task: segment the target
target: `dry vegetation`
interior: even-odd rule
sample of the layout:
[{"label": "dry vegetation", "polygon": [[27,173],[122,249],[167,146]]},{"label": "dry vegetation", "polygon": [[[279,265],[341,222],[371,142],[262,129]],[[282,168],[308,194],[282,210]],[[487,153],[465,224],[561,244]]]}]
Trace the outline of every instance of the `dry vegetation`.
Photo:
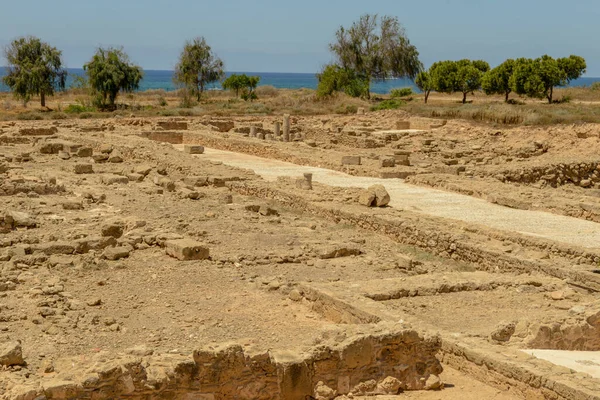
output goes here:
[{"label": "dry vegetation", "polygon": [[[275,115],[287,113],[298,115],[355,114],[359,107],[368,109],[389,98],[387,95],[377,95],[370,101],[350,97],[342,94],[326,99],[316,98],[315,91],[308,89],[278,89],[272,86],[262,86],[257,89],[258,101],[247,102],[233,96],[228,92],[217,91],[207,92],[200,103],[184,105],[180,91],[151,90],[119,96],[117,110],[110,113],[97,111],[92,107],[89,95],[80,89],[73,89],[58,94],[48,102],[49,109],[40,109],[35,99],[26,106],[12,97],[10,93],[0,93],[0,120],[51,120],[73,118],[83,119],[133,115],[137,117],[162,116],[197,116],[206,115],[229,116],[252,115]],[[463,119],[497,125],[539,125],[589,123],[600,122],[600,90],[593,88],[565,88],[556,90],[556,98],[564,101],[549,105],[540,100],[521,98],[511,94],[511,104],[504,103],[502,96],[487,96],[479,92],[474,94],[470,103],[463,105],[459,95],[431,94],[428,104],[423,104],[423,95],[417,94],[398,102],[401,108],[416,116],[446,119]]]}]

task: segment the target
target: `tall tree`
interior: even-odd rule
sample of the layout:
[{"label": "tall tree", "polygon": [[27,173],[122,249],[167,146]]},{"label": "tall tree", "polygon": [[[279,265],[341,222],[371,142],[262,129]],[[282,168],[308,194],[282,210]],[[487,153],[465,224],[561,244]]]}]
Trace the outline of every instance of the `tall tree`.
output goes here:
[{"label": "tall tree", "polygon": [[555,59],[547,55],[545,55],[534,60],[528,59],[517,59],[513,74],[510,81],[513,91],[520,95],[524,95],[537,98],[546,98],[549,104],[553,102],[553,91],[554,87],[567,85],[572,80],[579,78],[586,71],[586,62],[582,57],[571,55],[571,57]]},{"label": "tall tree", "polygon": [[13,92],[16,97],[22,99],[26,104],[33,95],[39,95],[42,108],[46,106],[46,96],[52,96],[56,90],[61,90],[65,88],[67,72],[63,67],[62,52],[42,41],[36,37],[30,36],[14,40],[5,50],[4,54],[8,64],[7,73],[3,81]]},{"label": "tall tree", "polygon": [[139,88],[139,84],[143,76],[143,71],[141,67],[131,63],[128,56],[122,49],[108,48],[99,48],[90,61],[83,66],[88,78],[89,85],[93,92],[98,95],[98,106],[105,108],[114,109],[117,96],[120,91],[129,92],[135,91]]},{"label": "tall tree", "polygon": [[425,105],[428,101],[428,98],[432,90],[434,89],[432,80],[429,72],[425,71],[421,71],[417,76],[415,80],[415,84],[424,94],[424,101]]},{"label": "tall tree", "polygon": [[198,102],[203,92],[208,84],[218,81],[224,77],[224,62],[214,54],[212,50],[203,37],[199,37],[185,43],[183,51],[175,68],[174,79],[175,83],[180,84],[188,88],[196,97]]},{"label": "tall tree", "polygon": [[[418,58],[419,54],[415,46],[411,45],[404,29],[396,17],[384,16],[380,18],[376,15],[365,14],[349,28],[340,27],[336,33],[336,40],[328,46],[337,59],[337,64],[342,70],[351,71],[360,79],[364,80],[369,86],[372,79],[379,80],[390,78],[401,78],[406,77],[413,80],[422,69],[422,65]],[[369,91],[365,97],[370,97]]]},{"label": "tall tree", "polygon": [[222,85],[223,89],[235,91],[236,97],[241,93],[241,97],[245,100],[249,100],[251,101],[257,98],[255,90],[260,80],[260,76],[248,76],[245,74],[240,75],[236,74],[233,74],[223,81]]},{"label": "tall tree", "polygon": [[494,94],[501,94],[505,95],[505,102],[508,102],[509,95],[512,91],[510,80],[513,74],[515,64],[515,60],[511,59],[508,59],[501,64],[487,72],[485,74],[482,79],[482,88],[485,93],[489,95]]},{"label": "tall tree", "polygon": [[457,61],[443,61],[434,63],[429,70],[431,76],[433,88],[438,92],[449,93],[459,92],[463,94],[462,103],[466,103],[467,95],[481,88],[481,81],[482,77],[489,69],[489,64],[481,60],[470,60],[465,59]]}]

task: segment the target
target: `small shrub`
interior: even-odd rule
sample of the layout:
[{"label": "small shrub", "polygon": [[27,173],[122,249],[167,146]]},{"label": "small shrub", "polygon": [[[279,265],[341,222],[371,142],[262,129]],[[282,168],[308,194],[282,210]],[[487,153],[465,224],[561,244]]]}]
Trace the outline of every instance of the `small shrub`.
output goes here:
[{"label": "small shrub", "polygon": [[341,105],[335,109],[335,113],[338,114],[356,114],[359,108],[355,105],[345,105],[343,104]]},{"label": "small shrub", "polygon": [[595,91],[600,91],[600,81],[596,81],[598,82],[593,82],[590,87],[590,89],[591,89]]},{"label": "small shrub", "polygon": [[168,117],[172,116],[176,116],[178,114],[173,110],[162,110],[158,112],[158,115]]},{"label": "small shrub", "polygon": [[404,88],[400,88],[392,89],[390,92],[391,99],[412,96],[414,93],[411,87],[405,87]]},{"label": "small shrub", "polygon": [[275,97],[279,95],[279,90],[273,86],[269,85],[263,85],[265,86],[260,86],[255,89],[255,94],[256,92],[257,96],[264,97]]},{"label": "small shrub", "polygon": [[59,112],[52,114],[50,118],[54,120],[59,120],[66,119],[68,118],[67,114],[66,114],[62,112]]},{"label": "small shrub", "polygon": [[572,99],[571,96],[567,95],[564,95],[562,98],[553,100],[553,103],[556,104],[563,104],[570,103]]},{"label": "small shrub", "polygon": [[93,115],[89,112],[84,112],[79,115],[80,120],[81,119],[88,119],[93,118]]},{"label": "small shrub", "polygon": [[157,101],[158,106],[162,107],[166,107],[168,104],[165,98],[161,95],[162,96],[158,96]]},{"label": "small shrub", "polygon": [[77,113],[77,114],[86,112],[93,111],[93,108],[80,104],[69,104],[64,110],[65,113],[74,114],[72,113]]},{"label": "small shrub", "polygon": [[189,109],[180,109],[182,110],[178,110],[178,115],[181,116],[188,116],[188,117],[197,115],[193,110]]},{"label": "small shrub", "polygon": [[402,106],[406,104],[406,102],[402,100],[396,99],[388,99],[390,100],[385,100],[371,107],[371,111],[389,110],[393,110],[398,109]]},{"label": "small shrub", "polygon": [[42,120],[44,119],[42,115],[35,113],[29,112],[25,112],[27,113],[21,113],[17,115],[17,119],[20,120]]}]

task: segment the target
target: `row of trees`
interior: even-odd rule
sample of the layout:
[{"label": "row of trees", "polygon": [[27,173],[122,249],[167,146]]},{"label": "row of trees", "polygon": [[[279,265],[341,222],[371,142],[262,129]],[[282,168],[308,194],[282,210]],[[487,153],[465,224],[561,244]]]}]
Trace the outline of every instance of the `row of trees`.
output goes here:
[{"label": "row of trees", "polygon": [[[14,40],[5,50],[5,56],[8,62],[7,73],[3,80],[17,98],[22,99],[25,103],[29,102],[32,96],[40,96],[41,106],[46,107],[46,97],[54,95],[55,91],[65,89],[67,73],[62,58],[62,52],[36,37],[25,37]],[[137,90],[144,73],[141,67],[132,63],[127,55],[122,49],[110,48],[99,48],[88,63],[84,64],[83,68],[87,77],[87,84],[93,93],[95,105],[104,109],[114,109],[117,96],[121,92],[131,92]],[[199,100],[207,85],[221,80],[224,76],[224,62],[214,54],[203,37],[186,42],[175,69],[174,78],[175,83],[185,88]],[[244,76],[246,80],[243,85],[249,98],[255,98],[254,90],[258,82],[257,77],[248,77]]]},{"label": "row of trees", "polygon": [[555,59],[547,55],[534,59],[520,58],[515,60],[510,59],[490,70],[489,65],[484,61],[472,61],[468,60],[452,61],[443,61],[434,63],[428,71],[423,71],[418,74],[414,83],[425,93],[425,104],[432,90],[444,93],[452,93],[459,92],[463,94],[463,103],[466,102],[467,94],[482,89],[487,95],[500,94],[505,96],[505,101],[509,102],[509,95],[513,92],[517,94],[537,98],[545,98],[549,103],[553,103],[553,88],[566,85],[571,81],[580,77],[586,71],[586,61],[581,57],[573,55],[568,57]]}]

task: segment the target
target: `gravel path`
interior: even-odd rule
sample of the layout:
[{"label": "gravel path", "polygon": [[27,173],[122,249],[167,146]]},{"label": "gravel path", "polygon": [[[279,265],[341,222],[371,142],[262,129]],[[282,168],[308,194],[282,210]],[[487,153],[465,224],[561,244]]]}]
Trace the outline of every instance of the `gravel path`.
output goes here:
[{"label": "gravel path", "polygon": [[390,206],[400,209],[404,209],[438,217],[449,218],[484,225],[492,228],[534,236],[588,248],[600,248],[600,224],[584,220],[544,212],[513,209],[493,204],[477,198],[429,188],[410,185],[399,179],[383,179],[367,177],[357,177],[333,170],[307,166],[303,166],[277,160],[267,159],[240,153],[210,149],[206,149],[203,158],[222,162],[231,166],[253,170],[268,181],[275,181],[278,176],[300,177],[304,172],[313,172],[313,181],[332,186],[345,187],[367,187],[374,184],[384,184],[391,197]]}]

